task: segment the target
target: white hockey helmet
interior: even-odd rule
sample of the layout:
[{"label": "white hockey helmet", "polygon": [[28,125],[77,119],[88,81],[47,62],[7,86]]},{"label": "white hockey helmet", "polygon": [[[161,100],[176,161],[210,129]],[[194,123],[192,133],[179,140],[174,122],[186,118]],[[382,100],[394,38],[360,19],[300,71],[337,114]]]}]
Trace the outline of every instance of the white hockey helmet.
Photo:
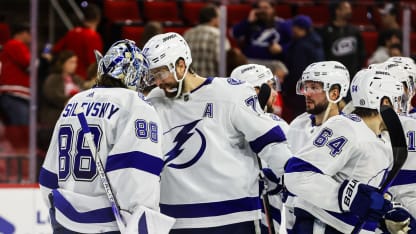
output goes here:
[{"label": "white hockey helmet", "polygon": [[329,97],[329,91],[333,85],[340,85],[340,95],[338,99],[331,102],[339,102],[342,98],[347,96],[349,86],[350,82],[350,78],[349,73],[347,69],[342,63],[335,61],[323,61],[310,64],[303,72],[300,80],[298,81],[296,91],[298,95],[303,95],[303,88],[304,82],[308,81],[321,82],[323,85],[323,89],[327,94],[327,100],[331,101]]},{"label": "white hockey helmet", "polygon": [[391,76],[391,75],[388,71],[372,68],[374,69],[363,69],[356,73],[351,83],[351,92],[352,102],[354,107],[361,107],[371,109],[375,109],[380,111],[380,107],[383,97],[387,97],[393,105],[396,110],[399,104],[399,98],[403,93],[403,84]]},{"label": "white hockey helmet", "polygon": [[374,64],[369,65],[368,69],[375,69],[388,71],[392,77],[393,77],[407,86],[409,90],[413,93],[413,82],[411,78],[409,77],[408,72],[404,69],[404,65],[397,63],[386,61],[386,62]]},{"label": "white hockey helmet", "polygon": [[[186,65],[188,69],[192,61],[190,48],[185,40],[182,36],[177,33],[171,32],[167,32],[169,33],[159,34],[153,37],[144,45],[143,50],[144,55],[147,57],[150,63],[150,69],[166,66],[171,73],[176,73],[175,70],[177,60],[181,58],[185,61],[185,65]],[[152,83],[151,81],[148,83]]]},{"label": "white hockey helmet", "polygon": [[126,85],[128,89],[137,90],[140,84],[143,80],[147,79],[149,72],[149,64],[148,60],[144,57],[141,50],[136,46],[134,41],[128,40],[126,39],[115,42],[108,50],[103,57],[98,51],[95,51],[96,56],[98,65],[97,75],[99,80],[101,76],[106,74],[115,79],[121,80],[122,83]]},{"label": "white hockey helmet", "polygon": [[252,86],[255,87],[261,87],[262,84],[267,83],[267,81],[271,80],[275,82],[275,77],[270,69],[263,65],[253,64],[246,64],[237,67],[232,71],[230,77],[238,79],[246,82]]},{"label": "white hockey helmet", "polygon": [[[395,56],[396,57],[391,57],[386,61],[391,62],[397,63],[400,65],[408,72],[408,74],[412,80],[413,84],[416,85],[416,65],[413,59],[409,57],[405,57]],[[416,87],[413,88],[416,89]]]}]

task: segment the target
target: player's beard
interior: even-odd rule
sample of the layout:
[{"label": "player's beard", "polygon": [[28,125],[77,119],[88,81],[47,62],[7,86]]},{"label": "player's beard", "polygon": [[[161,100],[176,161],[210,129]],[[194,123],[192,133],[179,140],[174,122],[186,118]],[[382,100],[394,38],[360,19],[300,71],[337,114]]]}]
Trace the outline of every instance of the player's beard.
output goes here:
[{"label": "player's beard", "polygon": [[320,103],[316,104],[313,100],[309,100],[307,101],[313,102],[313,108],[308,108],[308,104],[306,104],[306,112],[311,113],[309,114],[317,115],[322,113],[327,109],[329,102],[327,100],[323,103]]}]

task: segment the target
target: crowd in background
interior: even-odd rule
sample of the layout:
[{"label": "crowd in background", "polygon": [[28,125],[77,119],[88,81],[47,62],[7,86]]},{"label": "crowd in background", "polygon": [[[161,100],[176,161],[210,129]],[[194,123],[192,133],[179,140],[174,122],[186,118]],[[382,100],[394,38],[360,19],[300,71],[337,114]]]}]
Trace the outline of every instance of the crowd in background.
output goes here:
[{"label": "crowd in background", "polygon": [[[237,46],[232,47],[228,40],[220,42],[219,19],[219,10],[216,4],[209,3],[201,9],[199,16],[199,24],[183,33],[190,47],[193,59],[192,67],[204,77],[218,76],[220,43],[224,43],[224,48],[227,52],[227,76],[239,65],[250,63],[262,64],[270,68],[276,76],[277,93],[273,107],[273,112],[289,122],[305,110],[304,97],[295,94],[296,84],[304,69],[311,63],[326,60],[339,61],[347,67],[352,78],[357,71],[369,64],[384,62],[391,56],[402,56],[402,33],[398,19],[398,10],[394,4],[388,2],[381,4],[379,10],[383,18],[379,30],[378,48],[371,54],[365,54],[365,46],[358,27],[351,23],[353,8],[349,1],[335,1],[328,4],[331,20],[321,27],[315,27],[311,18],[307,15],[297,15],[291,19],[284,19],[276,15],[273,1],[263,0],[255,2],[247,18],[230,28],[230,39],[237,41]],[[94,51],[103,52],[105,43],[103,42],[104,36],[97,32],[97,28],[102,19],[102,9],[94,4],[90,4],[83,8],[85,18],[81,25],[70,30],[52,45],[47,45],[39,56],[38,77],[38,150],[41,157],[47,149],[55,123],[67,100],[75,94],[94,85],[97,67]],[[2,151],[12,154],[27,154],[28,148],[29,101],[30,93],[29,75],[30,53],[29,47],[31,39],[29,24],[11,24],[11,38],[3,45],[0,54],[1,69],[0,78],[0,110],[2,126],[0,135]],[[146,23],[139,44],[140,49],[148,39],[155,35],[163,32],[163,23],[151,21]],[[0,160],[0,181],[4,179],[1,175],[8,166]],[[349,94],[344,101],[348,102],[350,98]]]}]

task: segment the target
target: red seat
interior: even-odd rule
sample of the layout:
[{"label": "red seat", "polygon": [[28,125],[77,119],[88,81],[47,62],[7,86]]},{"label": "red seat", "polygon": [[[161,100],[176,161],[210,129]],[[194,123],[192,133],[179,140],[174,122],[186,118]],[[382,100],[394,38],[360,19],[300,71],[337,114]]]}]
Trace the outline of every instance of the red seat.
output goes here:
[{"label": "red seat", "polygon": [[366,26],[371,25],[371,23],[368,17],[369,12],[368,11],[368,6],[366,5],[355,5],[353,6],[352,7],[352,17],[351,22],[352,24]]},{"label": "red seat", "polygon": [[245,19],[247,19],[250,12],[252,8],[251,5],[247,4],[229,4],[231,5],[227,5],[227,22],[228,26],[232,26],[236,24]]},{"label": "red seat", "polygon": [[416,55],[416,32],[412,32],[410,36],[410,54],[412,55]]},{"label": "red seat", "polygon": [[144,4],[144,12],[146,20],[151,21],[156,21],[168,23],[182,24],[182,20],[179,18],[179,14],[177,6],[176,1],[168,1],[164,2],[152,1],[145,1]]},{"label": "red seat", "polygon": [[110,22],[123,21],[129,20],[134,21],[141,21],[138,5],[136,1],[134,0],[105,0],[104,3],[104,15]]},{"label": "red seat", "polygon": [[189,29],[191,27],[178,26],[175,26],[171,27],[164,27],[164,31],[165,33],[170,32],[175,32],[179,34],[183,35],[185,31]]},{"label": "red seat", "polygon": [[188,25],[195,25],[199,23],[199,16],[200,10],[208,3],[204,2],[184,2],[183,5],[183,15],[184,19]]},{"label": "red seat", "polygon": [[330,18],[329,10],[327,5],[300,5],[302,6],[298,6],[297,14],[307,15],[310,16],[315,26],[320,26],[325,24],[329,22]]},{"label": "red seat", "polygon": [[378,36],[378,32],[376,31],[362,31],[361,34],[363,39],[367,58],[371,56],[373,54],[377,47]]},{"label": "red seat", "polygon": [[136,46],[137,45],[141,44],[139,43],[143,32],[144,31],[144,27],[140,26],[123,26],[122,29],[122,38],[124,39],[128,39],[132,40],[136,42]]},{"label": "red seat", "polygon": [[0,45],[1,45],[7,42],[10,38],[11,37],[10,33],[10,29],[8,24],[4,23],[0,23]]},{"label": "red seat", "polygon": [[279,17],[286,19],[291,18],[292,16],[292,6],[288,4],[277,4],[275,7],[275,14]]}]

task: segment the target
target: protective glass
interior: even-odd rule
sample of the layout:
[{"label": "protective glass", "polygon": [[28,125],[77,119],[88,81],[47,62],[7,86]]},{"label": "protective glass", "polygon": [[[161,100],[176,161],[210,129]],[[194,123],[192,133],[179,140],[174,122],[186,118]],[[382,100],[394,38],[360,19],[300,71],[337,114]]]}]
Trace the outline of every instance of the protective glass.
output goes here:
[{"label": "protective glass", "polygon": [[321,93],[324,91],[322,82],[308,81],[301,81],[301,80],[297,82],[296,89],[296,93],[299,95],[304,95],[308,94],[311,95]]},{"label": "protective glass", "polygon": [[146,85],[150,86],[155,85],[157,81],[161,81],[167,78],[168,78],[171,73],[168,69],[167,67],[165,68],[159,68],[150,70],[148,77],[146,81]]}]

